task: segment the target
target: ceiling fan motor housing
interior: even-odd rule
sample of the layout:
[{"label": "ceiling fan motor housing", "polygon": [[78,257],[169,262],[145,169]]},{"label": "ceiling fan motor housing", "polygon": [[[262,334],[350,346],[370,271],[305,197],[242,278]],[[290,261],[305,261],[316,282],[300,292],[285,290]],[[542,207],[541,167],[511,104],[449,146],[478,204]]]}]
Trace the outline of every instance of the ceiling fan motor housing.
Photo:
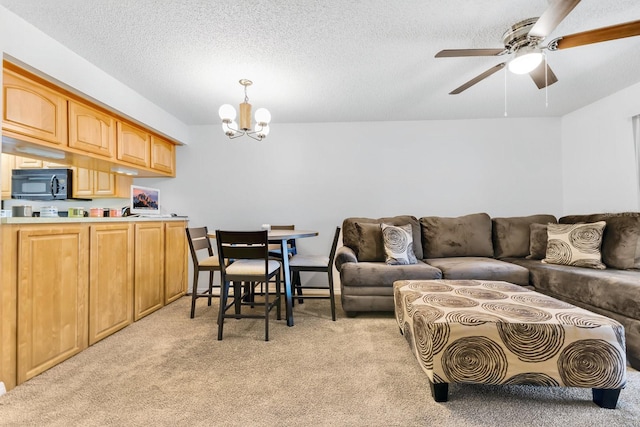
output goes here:
[{"label": "ceiling fan motor housing", "polygon": [[529,33],[532,27],[535,25],[539,18],[535,17],[523,20],[510,27],[503,35],[503,42],[505,47],[510,53],[514,53],[524,46],[532,46],[534,47],[543,39],[538,37],[529,37]]}]

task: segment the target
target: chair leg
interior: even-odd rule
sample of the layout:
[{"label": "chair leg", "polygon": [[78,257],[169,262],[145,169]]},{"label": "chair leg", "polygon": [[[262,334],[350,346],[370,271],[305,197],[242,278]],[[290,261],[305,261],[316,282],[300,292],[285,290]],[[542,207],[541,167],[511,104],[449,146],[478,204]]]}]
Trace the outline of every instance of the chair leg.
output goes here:
[{"label": "chair leg", "polygon": [[304,299],[302,298],[303,294],[302,288],[301,285],[301,278],[300,271],[295,271],[294,276],[295,274],[295,282],[294,280],[295,286],[295,290],[299,297],[298,300],[299,304],[303,304],[304,303]]},{"label": "chair leg", "polygon": [[198,269],[194,269],[194,273],[192,289],[192,300],[190,318],[193,319],[195,314],[195,310],[197,295],[197,285],[199,276],[199,272]]},{"label": "chair leg", "polygon": [[214,272],[210,270],[209,285],[208,306],[211,306],[212,301],[213,285]]},{"label": "chair leg", "polygon": [[281,282],[279,274],[276,278],[276,291],[277,305],[276,310],[277,316],[277,320],[281,320],[281,287],[282,283]]},{"label": "chair leg", "polygon": [[332,270],[332,266],[329,266],[328,273],[329,290],[331,307],[332,319],[334,322],[336,320],[335,299],[334,290],[333,275]]},{"label": "chair leg", "polygon": [[[264,301],[265,330],[265,341],[269,341],[269,311],[270,313],[269,306],[269,293],[268,284],[267,282],[266,292],[264,292],[265,302]],[[262,287],[262,282],[261,285]]]},{"label": "chair leg", "polygon": [[234,288],[234,298],[235,314],[238,315],[241,313],[242,293],[242,286],[243,282],[235,282],[234,280],[233,284]]},{"label": "chair leg", "polygon": [[229,286],[229,282],[221,283],[221,288],[220,303],[218,317],[218,335],[217,339],[222,341],[223,333],[223,328],[225,308],[227,303],[228,292]]}]

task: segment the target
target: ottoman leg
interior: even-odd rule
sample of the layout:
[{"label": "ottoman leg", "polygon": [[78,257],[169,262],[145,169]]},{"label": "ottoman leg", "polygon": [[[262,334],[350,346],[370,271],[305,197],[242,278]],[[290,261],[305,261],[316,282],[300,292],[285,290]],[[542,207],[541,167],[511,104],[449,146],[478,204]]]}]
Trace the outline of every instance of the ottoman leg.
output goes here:
[{"label": "ottoman leg", "polygon": [[437,402],[447,402],[448,398],[448,383],[438,383],[434,384],[433,382],[429,381],[432,395],[434,400]]},{"label": "ottoman leg", "polygon": [[602,389],[592,388],[593,402],[602,408],[611,409],[615,409],[617,404],[618,399],[621,389]]}]

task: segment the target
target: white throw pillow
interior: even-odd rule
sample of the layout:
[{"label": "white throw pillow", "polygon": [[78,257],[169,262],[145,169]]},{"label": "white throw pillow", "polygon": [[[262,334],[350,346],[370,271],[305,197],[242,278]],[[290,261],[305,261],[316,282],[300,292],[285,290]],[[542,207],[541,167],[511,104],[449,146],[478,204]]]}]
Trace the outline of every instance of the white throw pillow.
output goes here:
[{"label": "white throw pillow", "polygon": [[548,239],[546,255],[542,262],[547,263],[599,269],[605,269],[606,267],[601,260],[601,253],[600,249],[602,242],[603,232],[606,225],[605,220],[593,223],[567,224],[548,224],[547,229]]},{"label": "white throw pillow", "polygon": [[386,258],[386,263],[390,265],[402,265],[417,264],[417,259],[413,250],[412,226],[408,224],[401,226],[397,226],[381,223],[384,247]]}]

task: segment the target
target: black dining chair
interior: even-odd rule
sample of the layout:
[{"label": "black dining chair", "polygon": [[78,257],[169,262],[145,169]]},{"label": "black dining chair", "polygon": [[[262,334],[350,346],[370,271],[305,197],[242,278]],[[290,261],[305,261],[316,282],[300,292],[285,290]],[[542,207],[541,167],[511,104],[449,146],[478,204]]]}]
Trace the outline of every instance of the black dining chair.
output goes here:
[{"label": "black dining chair", "polygon": [[[310,255],[298,254],[293,256],[289,261],[293,288],[298,291],[298,299],[330,299],[331,303],[331,308],[332,320],[336,321],[335,306],[335,301],[333,277],[333,265],[341,229],[340,227],[336,227],[333,241],[330,252],[329,257],[318,255]],[[303,296],[300,272],[323,272],[328,274],[328,287],[329,295],[305,293]],[[327,286],[305,285],[304,289],[322,289],[326,290]]]},{"label": "black dining chair", "polygon": [[[265,318],[265,341],[269,341],[269,313],[275,306],[277,319],[281,321],[281,265],[279,261],[270,259],[268,251],[268,234],[267,230],[257,231],[230,231],[216,230],[216,237],[222,284],[218,320],[218,340],[222,340],[223,336],[224,319],[229,318],[239,319],[244,318]],[[258,283],[265,284],[264,291],[260,294],[264,297],[264,301],[256,301],[253,289]],[[242,313],[242,307],[264,306],[264,313],[258,314],[254,311]],[[272,295],[269,283],[275,277],[275,298],[271,300]],[[233,293],[231,302],[228,302],[231,283],[233,283]],[[235,308],[233,313],[227,313],[231,308]],[[244,292],[242,287],[244,282]]]},{"label": "black dining chair", "polygon": [[[190,317],[194,318],[197,298],[208,297],[208,306],[211,306],[212,298],[216,296],[213,292],[214,287],[219,288],[219,285],[214,285],[214,271],[220,271],[219,259],[214,253],[208,234],[207,226],[195,228],[186,228],[186,233],[192,259],[193,263],[193,280],[191,296],[192,296]],[[198,284],[200,272],[209,272],[209,277],[208,290],[205,292],[198,292]]]},{"label": "black dining chair", "polygon": [[[269,255],[275,258],[282,258],[282,253],[280,244],[269,244]],[[287,242],[287,250],[290,257],[297,253],[296,243],[296,239],[289,239]],[[295,230],[295,225],[272,225],[269,227],[273,230]]]}]

